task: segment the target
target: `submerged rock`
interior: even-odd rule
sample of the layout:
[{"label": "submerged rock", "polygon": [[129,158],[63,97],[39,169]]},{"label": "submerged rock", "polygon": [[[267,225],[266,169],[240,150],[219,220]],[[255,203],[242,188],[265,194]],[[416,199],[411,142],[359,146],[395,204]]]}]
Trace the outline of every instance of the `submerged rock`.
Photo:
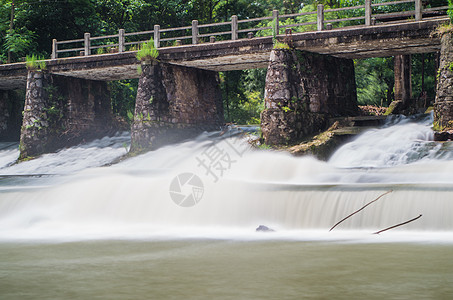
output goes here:
[{"label": "submerged rock", "polygon": [[441,131],[435,131],[434,134],[434,140],[437,141],[452,141],[453,139],[453,130],[445,130]]},{"label": "submerged rock", "polygon": [[258,232],[272,232],[276,231],[264,225],[259,225],[258,229],[257,227],[256,230]]}]

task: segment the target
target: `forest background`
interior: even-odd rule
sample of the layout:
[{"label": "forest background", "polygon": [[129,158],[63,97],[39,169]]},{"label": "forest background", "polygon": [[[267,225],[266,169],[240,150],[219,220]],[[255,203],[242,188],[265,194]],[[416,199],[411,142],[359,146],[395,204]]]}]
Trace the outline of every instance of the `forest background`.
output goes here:
[{"label": "forest background", "polygon": [[[365,0],[326,0],[322,1],[310,0],[216,0],[0,0],[0,63],[21,61],[27,55],[35,54],[50,59],[52,39],[62,40],[81,39],[86,31],[93,36],[116,34],[120,28],[127,32],[150,31],[156,23],[163,28],[186,26],[193,20],[199,20],[200,24],[230,21],[232,15],[236,15],[241,19],[270,16],[275,8],[282,14],[315,11],[318,4],[323,4],[325,9],[361,5]],[[266,69],[253,69],[251,70],[220,72],[220,82],[223,95],[226,121],[241,124],[259,124],[259,116],[264,106],[264,88]],[[393,99],[394,82],[393,57],[354,60],[355,67],[358,101],[360,105],[388,106]],[[429,100],[433,101],[435,94],[437,54],[436,53],[412,55],[412,77],[413,97],[417,98],[425,91]],[[109,82],[112,100],[112,109],[115,114],[130,118],[134,109],[138,79]],[[448,0],[423,1],[426,6],[439,6],[448,5]],[[396,6],[380,6],[379,13],[391,12]],[[399,4],[398,9],[414,10],[413,4]],[[380,0],[375,2],[386,2],[394,0]]]}]

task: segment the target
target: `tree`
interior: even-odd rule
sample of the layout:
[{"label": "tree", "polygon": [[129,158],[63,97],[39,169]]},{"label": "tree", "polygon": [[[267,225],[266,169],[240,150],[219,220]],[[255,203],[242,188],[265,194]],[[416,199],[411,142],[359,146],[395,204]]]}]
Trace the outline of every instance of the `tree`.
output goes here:
[{"label": "tree", "polygon": [[359,60],[355,60],[355,68],[358,104],[363,105],[367,105],[369,104],[381,106],[388,106],[393,99],[394,78],[393,67],[393,57],[387,58],[372,58]]},{"label": "tree", "polygon": [[34,44],[35,34],[31,31],[24,27],[18,26],[16,24],[16,15],[17,7],[26,4],[26,1],[12,0],[1,0],[0,17],[0,40],[3,46],[0,50],[0,61],[12,62],[25,55],[31,49]]},{"label": "tree", "polygon": [[[0,23],[2,44],[5,44],[5,39],[8,35],[8,47],[12,47],[23,52],[36,52],[49,56],[53,38],[62,40],[80,38],[84,32],[91,32],[96,33],[100,23],[94,10],[93,1],[89,0],[43,0],[39,1],[33,0],[0,0],[1,5],[0,16]],[[15,59],[24,53],[15,53]],[[8,29],[4,30],[7,22]]]}]

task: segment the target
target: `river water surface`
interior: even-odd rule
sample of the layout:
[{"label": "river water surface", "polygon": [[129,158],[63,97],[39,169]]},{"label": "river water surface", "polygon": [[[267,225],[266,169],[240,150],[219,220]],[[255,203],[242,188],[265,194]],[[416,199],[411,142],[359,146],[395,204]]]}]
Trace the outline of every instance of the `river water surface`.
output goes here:
[{"label": "river water surface", "polygon": [[[23,163],[13,164],[18,155],[17,143],[0,143],[0,299],[342,299],[450,299],[453,293],[453,148],[449,142],[441,144],[432,142],[429,117],[417,120],[397,119],[382,128],[367,131],[339,149],[327,163],[308,157],[295,158],[279,152],[251,150],[244,138],[204,134],[194,140],[156,150],[109,166],[104,166],[126,153],[129,142],[127,133],[70,148]],[[330,230],[334,224],[362,208],[364,208]],[[274,231],[254,231],[261,224]],[[373,233],[410,221],[414,221],[377,234]]]}]

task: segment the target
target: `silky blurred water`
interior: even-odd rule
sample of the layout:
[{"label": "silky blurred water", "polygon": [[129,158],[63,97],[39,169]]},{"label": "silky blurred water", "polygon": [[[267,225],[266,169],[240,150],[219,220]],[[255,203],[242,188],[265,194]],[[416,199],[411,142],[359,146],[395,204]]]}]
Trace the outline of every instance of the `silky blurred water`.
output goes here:
[{"label": "silky blurred water", "polygon": [[[197,139],[166,147],[110,165],[127,152],[130,141],[127,133],[70,148],[29,161],[15,164],[18,155],[17,144],[0,143],[0,299],[113,299],[136,298],[169,299],[251,299],[350,298],[447,299],[453,293],[453,203],[451,199],[453,188],[453,164],[451,143],[433,143],[430,117],[415,119],[399,118],[381,128],[367,131],[339,149],[326,163],[311,157],[293,157],[284,153],[251,149],[246,138],[216,133],[204,133]],[[333,224],[368,204],[366,208],[346,220],[329,233]],[[420,219],[378,234],[374,232],[411,220],[420,215]],[[184,207],[174,199],[196,199],[194,206]],[[255,232],[260,224],[275,230],[270,232]]]},{"label": "silky blurred water", "polygon": [[0,264],[0,294],[2,299],[450,299],[453,292],[453,244],[388,243],[310,242],[263,240],[259,241],[213,240],[203,240],[133,241],[91,241],[64,243],[25,244],[9,243],[0,244],[1,259]]}]

